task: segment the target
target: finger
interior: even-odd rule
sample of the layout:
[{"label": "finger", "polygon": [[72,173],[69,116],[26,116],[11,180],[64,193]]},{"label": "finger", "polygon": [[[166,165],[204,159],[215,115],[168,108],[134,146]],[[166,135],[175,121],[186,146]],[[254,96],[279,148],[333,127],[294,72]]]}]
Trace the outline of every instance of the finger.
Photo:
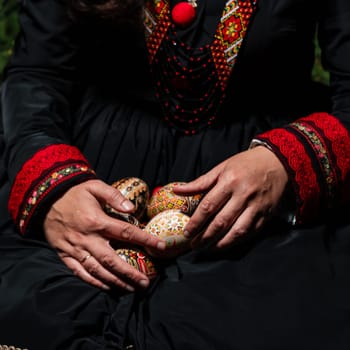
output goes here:
[{"label": "finger", "polygon": [[[135,286],[139,288],[147,288],[150,282],[148,277],[143,273],[139,271],[130,265],[118,256],[113,248],[108,244],[108,248],[106,250],[103,246],[94,244],[96,245],[91,249],[91,253],[94,257],[94,259],[87,259],[93,261],[94,265],[92,267],[89,261],[88,266],[84,265],[91,274],[95,276],[96,273],[102,275],[105,269],[112,275],[117,277],[118,282],[118,286],[121,280],[128,285],[123,287],[130,291],[130,286]],[[93,268],[93,271],[88,270]]]},{"label": "finger", "polygon": [[[93,247],[100,247],[104,250],[106,250],[112,254],[118,261],[118,258],[115,253],[106,240],[94,237],[93,239],[87,240],[84,248],[77,246],[70,245],[65,242],[61,245],[64,247],[64,252],[59,253],[62,259],[62,260],[67,258],[72,259],[79,263],[79,266],[74,265],[75,269],[78,267],[77,273],[87,282],[93,281],[94,282],[99,281],[99,285],[109,286],[113,285],[128,291],[134,291],[135,288],[125,281],[123,281],[117,276],[101,265],[94,256],[95,254]],[[84,270],[84,276],[82,270]],[[91,279],[92,276],[94,280]]]},{"label": "finger", "polygon": [[78,261],[73,258],[68,256],[63,256],[65,257],[61,257],[62,260],[65,264],[74,274],[75,275],[80,278],[84,281],[98,288],[105,290],[110,290],[110,287],[105,284],[101,281],[94,277],[86,271],[84,267]]},{"label": "finger", "polygon": [[162,251],[166,249],[166,242],[162,239],[158,237],[149,234],[139,228],[138,227],[122,221],[113,219],[106,215],[105,218],[105,232],[106,230],[105,237],[115,240],[127,242],[145,247],[153,248]]},{"label": "finger", "polygon": [[135,209],[133,203],[123,196],[121,192],[112,186],[108,185],[101,181],[95,180],[96,181],[91,181],[87,184],[87,188],[89,192],[101,202],[109,205],[113,208],[125,212],[131,212]]},{"label": "finger", "polygon": [[215,243],[228,233],[232,227],[234,223],[244,210],[245,206],[244,202],[238,197],[232,197],[231,201],[227,202],[225,206],[221,209],[213,219],[208,226],[201,235],[196,236],[192,243],[192,247],[196,248],[200,246],[204,246]]},{"label": "finger", "polygon": [[179,184],[174,186],[173,190],[176,194],[183,195],[190,195],[207,192],[216,184],[219,173],[220,175],[222,164],[214,168],[205,174],[190,182],[186,183]]},{"label": "finger", "polygon": [[224,249],[230,247],[233,243],[237,239],[242,237],[251,232],[255,229],[257,223],[262,216],[261,212],[250,207],[245,210],[242,213],[236,220],[231,228],[223,238],[216,243],[216,248],[220,249]]},{"label": "finger", "polygon": [[[91,256],[87,259],[81,264],[87,272],[89,274],[100,281],[102,281],[106,284],[110,286],[114,285],[119,288],[132,292],[136,289],[132,285],[127,282],[127,275],[123,276],[118,276],[118,275],[122,265],[126,264],[118,257],[114,251],[113,251],[111,256],[105,255],[107,260],[111,262],[113,257],[118,262],[113,265],[116,269],[115,273],[110,272],[106,267],[102,265],[100,260],[98,256],[95,257],[96,252],[91,252]],[[142,278],[145,279],[144,275]],[[131,268],[131,266],[127,264]]]},{"label": "finger", "polygon": [[185,228],[184,234],[188,239],[199,233],[204,227],[222,208],[232,197],[232,191],[222,186],[216,185],[210,192],[204,196],[187,224]]}]

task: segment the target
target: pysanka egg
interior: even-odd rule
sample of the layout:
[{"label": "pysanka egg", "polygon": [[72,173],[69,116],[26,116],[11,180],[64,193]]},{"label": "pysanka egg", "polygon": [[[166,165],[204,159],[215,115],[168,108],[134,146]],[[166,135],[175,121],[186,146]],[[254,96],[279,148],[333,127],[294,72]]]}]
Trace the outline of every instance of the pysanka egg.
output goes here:
[{"label": "pysanka egg", "polygon": [[180,182],[172,182],[162,187],[153,193],[152,197],[151,197],[147,206],[147,217],[152,218],[161,212],[174,209],[179,210],[184,213],[190,216],[194,211],[198,205],[202,197],[200,194],[192,196],[182,196],[174,193],[173,188],[177,185],[182,183]]},{"label": "pysanka egg", "polygon": [[152,235],[157,236],[165,240],[167,247],[166,251],[159,252],[152,249],[147,248],[147,251],[150,255],[160,257],[173,257],[178,255],[184,252],[189,248],[190,242],[184,235],[184,229],[190,218],[189,216],[183,213],[179,210],[172,209],[161,212],[152,218],[147,224],[144,229],[148,233]]},{"label": "pysanka egg", "polygon": [[120,191],[124,197],[125,197],[133,203],[135,207],[135,212],[134,210],[133,216],[139,220],[140,220],[145,212],[150,195],[148,186],[145,181],[136,177],[127,177],[117,181],[112,184],[112,186]]},{"label": "pysanka egg", "polygon": [[141,250],[137,248],[119,248],[115,250],[119,257],[139,271],[147,275],[151,279],[156,278],[157,272],[155,265],[149,256]]},{"label": "pysanka egg", "polygon": [[127,222],[138,227],[141,227],[141,225],[137,219],[132,215],[127,213],[120,212],[107,205],[106,204],[104,208],[106,213],[110,216],[116,219]]}]

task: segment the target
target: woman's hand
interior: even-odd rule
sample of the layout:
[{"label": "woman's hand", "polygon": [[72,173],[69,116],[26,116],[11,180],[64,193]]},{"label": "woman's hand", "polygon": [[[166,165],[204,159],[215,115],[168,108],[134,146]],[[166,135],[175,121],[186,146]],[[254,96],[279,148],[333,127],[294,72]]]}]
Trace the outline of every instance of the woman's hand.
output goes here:
[{"label": "woman's hand", "polygon": [[259,146],[238,154],[221,163],[206,174],[185,185],[177,186],[174,190],[177,194],[186,195],[206,193],[184,230],[187,237],[193,237],[192,246],[196,247],[214,244],[218,248],[227,248],[234,242],[236,238],[250,232],[259,230],[275,210],[285,190],[288,180],[288,176],[282,164],[273,152],[263,146]]},{"label": "woman's hand", "polygon": [[149,280],[146,275],[140,272],[121,259],[110,245],[108,241],[121,241],[161,250],[165,249],[165,243],[160,239],[146,233],[134,225],[112,218],[104,213],[102,206],[106,204],[119,211],[126,212],[132,212],[133,206],[118,190],[98,180],[90,180],[72,187],[52,205],[44,221],[44,229],[46,238],[50,245],[56,249],[63,262],[78,276],[92,285],[105,289],[115,286],[131,291],[138,287],[144,288],[148,286]]}]

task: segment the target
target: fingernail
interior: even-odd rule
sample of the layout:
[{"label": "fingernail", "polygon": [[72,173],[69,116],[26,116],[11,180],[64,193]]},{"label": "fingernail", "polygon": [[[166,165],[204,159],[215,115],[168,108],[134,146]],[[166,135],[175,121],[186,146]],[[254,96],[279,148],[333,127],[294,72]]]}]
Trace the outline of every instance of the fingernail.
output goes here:
[{"label": "fingernail", "polygon": [[107,291],[111,289],[109,286],[103,284],[101,287],[102,289]]},{"label": "fingernail", "polygon": [[122,206],[125,210],[129,211],[133,209],[134,207],[134,205],[128,200],[126,200],[122,202]]},{"label": "fingernail", "polygon": [[166,242],[161,241],[163,242],[158,242],[157,244],[157,248],[160,250],[165,250],[166,248]]},{"label": "fingernail", "polygon": [[140,280],[139,282],[140,286],[144,288],[148,287],[149,283],[149,281],[147,280]]},{"label": "fingernail", "polygon": [[135,290],[135,288],[131,286],[128,285],[125,287],[127,291],[132,292],[136,291]]},{"label": "fingernail", "polygon": [[184,231],[184,235],[186,238],[190,238],[191,236],[190,232],[186,230]]}]

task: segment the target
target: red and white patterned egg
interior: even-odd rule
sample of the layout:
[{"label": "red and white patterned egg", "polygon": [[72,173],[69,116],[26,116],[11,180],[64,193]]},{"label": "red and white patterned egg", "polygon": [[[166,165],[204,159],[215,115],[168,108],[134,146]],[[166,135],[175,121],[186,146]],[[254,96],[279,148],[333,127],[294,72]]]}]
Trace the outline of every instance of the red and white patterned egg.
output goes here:
[{"label": "red and white patterned egg", "polygon": [[194,211],[198,205],[202,197],[200,194],[192,196],[182,196],[174,193],[173,190],[176,185],[183,183],[184,182],[172,182],[160,188],[152,194],[152,195],[147,206],[147,216],[151,219],[161,212],[175,209],[180,211],[190,216],[191,216]]},{"label": "red and white patterned egg", "polygon": [[151,258],[147,254],[141,250],[133,247],[132,249],[128,248],[119,248],[115,250],[119,257],[139,271],[145,274],[151,279],[155,278],[157,275],[157,270],[155,265]]}]

